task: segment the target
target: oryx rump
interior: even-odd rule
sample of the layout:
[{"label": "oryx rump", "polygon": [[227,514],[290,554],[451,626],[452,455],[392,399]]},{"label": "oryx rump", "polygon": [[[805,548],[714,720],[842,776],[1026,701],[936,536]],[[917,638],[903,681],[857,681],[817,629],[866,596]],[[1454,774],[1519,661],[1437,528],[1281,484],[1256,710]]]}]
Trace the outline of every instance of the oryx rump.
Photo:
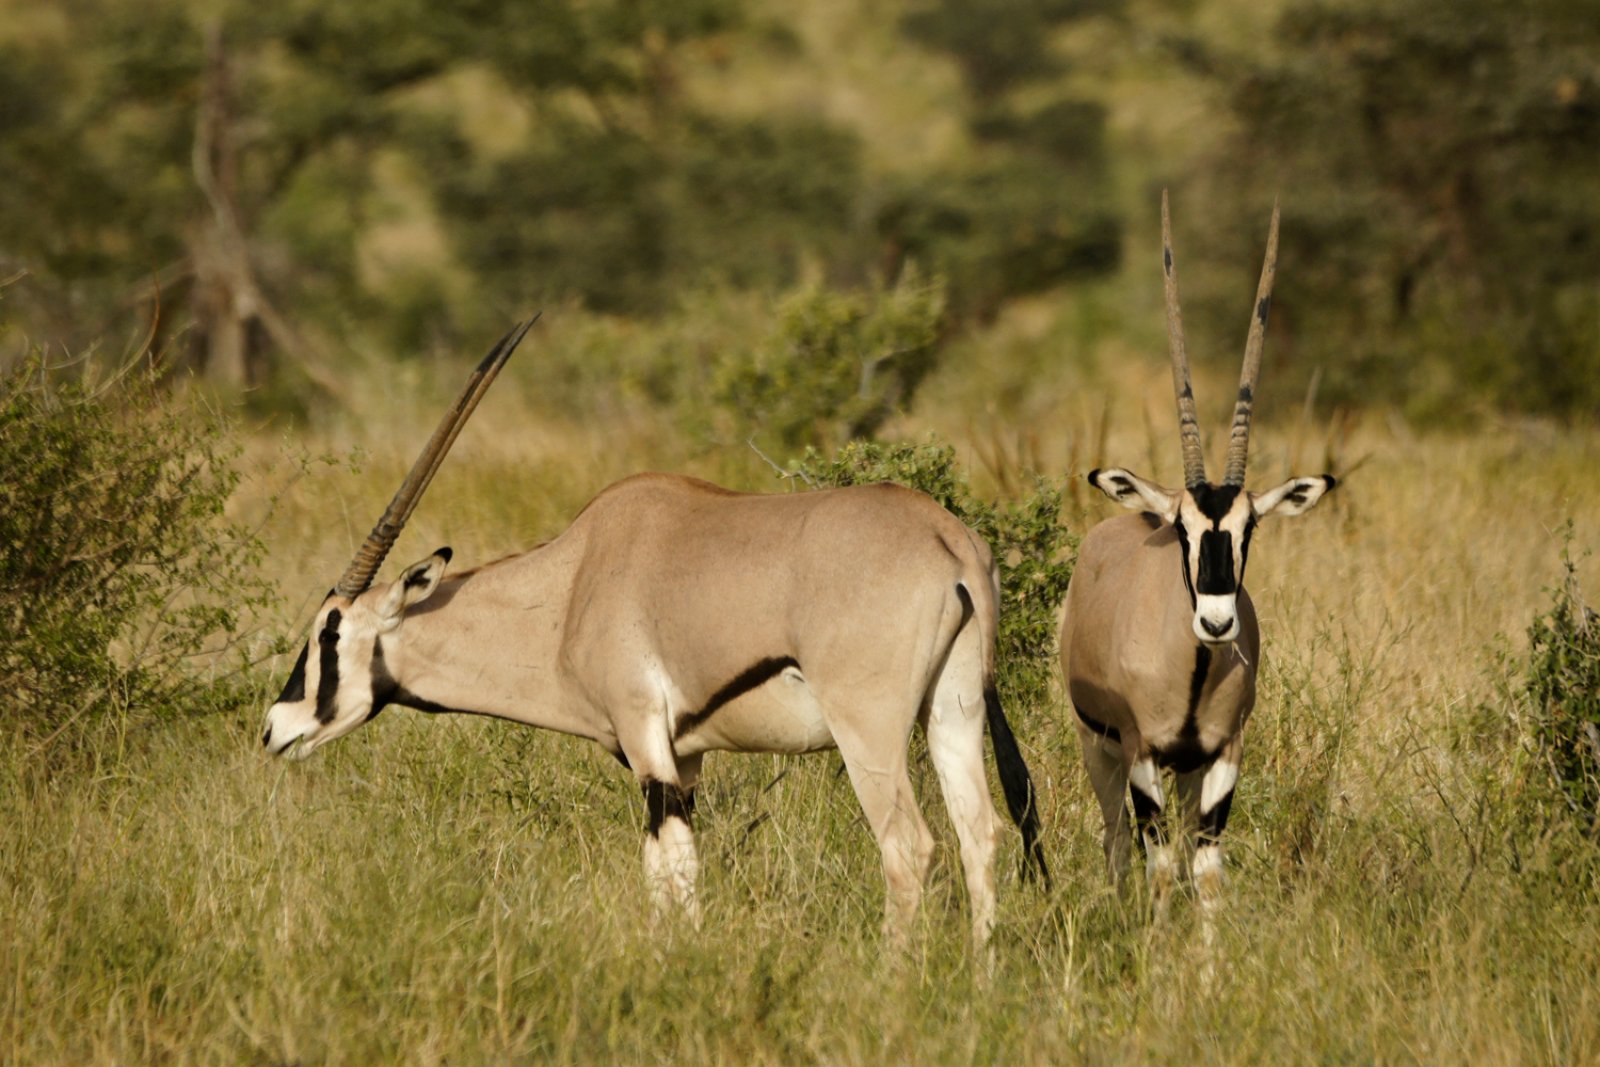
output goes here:
[{"label": "oryx rump", "polygon": [[[647,878],[658,899],[675,899],[692,910],[697,860],[690,825],[703,755],[712,750],[797,753],[837,747],[881,850],[887,886],[886,926],[901,937],[917,905],[934,843],[911,790],[907,761],[910,732],[920,721],[961,846],[976,939],[984,941],[993,922],[996,819],[982,760],[985,722],[993,736],[1003,786],[1030,859],[1043,870],[1031,781],[994,692],[997,570],[983,540],[924,494],[888,484],[780,495],[741,494],[687,477],[646,473],[617,482],[594,498],[563,533],[540,547],[464,573],[446,575],[450,552],[444,548],[383,584],[371,580],[400,527],[383,523],[315,617],[315,638],[268,717],[262,744],[272,753],[304,754],[362,724],[389,704],[500,717],[592,739],[632,769],[645,793]],[[425,479],[410,479],[390,512],[409,513]],[[425,452],[418,468],[438,463]]]},{"label": "oryx rump", "polygon": [[1214,908],[1223,876],[1219,840],[1227,821],[1242,756],[1242,730],[1255,701],[1260,642],[1256,616],[1243,582],[1251,536],[1258,521],[1270,515],[1296,516],[1313,507],[1336,482],[1329,475],[1294,479],[1261,494],[1243,488],[1251,416],[1276,262],[1278,211],[1274,209],[1264,265],[1252,313],[1223,483],[1215,486],[1206,476],[1179,310],[1166,195],[1162,198],[1164,272],[1170,350],[1179,415],[1185,487],[1170,490],[1122,469],[1095,470],[1087,476],[1092,485],[1139,514],[1105,520],[1084,536],[1060,624],[1062,667],[1090,778],[1103,814],[1105,854],[1114,879],[1120,880],[1129,865],[1131,845],[1126,805],[1129,789],[1158,909],[1163,906],[1175,871],[1161,821],[1165,805],[1161,770],[1175,771],[1186,828],[1198,838],[1191,866],[1205,916]]}]

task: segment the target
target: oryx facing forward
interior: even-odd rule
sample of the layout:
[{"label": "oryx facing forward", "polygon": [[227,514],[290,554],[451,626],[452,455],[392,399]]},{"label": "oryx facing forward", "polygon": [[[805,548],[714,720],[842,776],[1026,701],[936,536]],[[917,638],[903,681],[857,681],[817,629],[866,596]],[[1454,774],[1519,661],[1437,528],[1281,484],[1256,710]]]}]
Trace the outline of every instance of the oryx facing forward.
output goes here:
[{"label": "oryx facing forward", "polygon": [[1333,476],[1297,477],[1261,494],[1243,488],[1251,415],[1274,276],[1279,217],[1275,206],[1246,346],[1223,484],[1207,481],[1179,309],[1166,194],[1162,195],[1163,259],[1169,343],[1180,424],[1185,486],[1172,490],[1120,469],[1095,470],[1087,476],[1091,484],[1138,514],[1105,520],[1084,537],[1064,606],[1061,630],[1062,665],[1089,776],[1105,819],[1104,851],[1114,880],[1120,882],[1129,865],[1131,844],[1125,803],[1129,789],[1158,914],[1165,905],[1177,866],[1161,826],[1165,803],[1160,771],[1175,771],[1185,827],[1198,835],[1191,867],[1207,929],[1219,896],[1223,871],[1219,840],[1227,821],[1242,755],[1242,730],[1254,703],[1260,644],[1256,615],[1242,583],[1252,531],[1263,517],[1302,515],[1336,484]]},{"label": "oryx facing forward", "polygon": [[657,903],[676,900],[693,914],[697,863],[690,825],[703,756],[711,750],[798,753],[837,747],[880,849],[887,886],[885,925],[893,941],[903,940],[919,901],[934,844],[907,777],[908,742],[914,725],[924,723],[928,746],[959,841],[977,944],[985,943],[995,916],[994,858],[997,824],[983,761],[984,723],[988,723],[1009,808],[1022,831],[1027,858],[1045,873],[1031,780],[995,693],[998,573],[984,541],[925,494],[887,484],[782,495],[742,494],[689,478],[647,473],[617,482],[592,499],[563,534],[533,550],[446,577],[450,549],[441,549],[385,584],[372,585],[378,569],[457,431],[531,322],[508,334],[478,369],[361,550],[315,615],[314,635],[268,714],[262,744],[273,754],[303,755],[365,723],[388,705],[493,715],[594,740],[633,770],[646,798],[646,877]]}]

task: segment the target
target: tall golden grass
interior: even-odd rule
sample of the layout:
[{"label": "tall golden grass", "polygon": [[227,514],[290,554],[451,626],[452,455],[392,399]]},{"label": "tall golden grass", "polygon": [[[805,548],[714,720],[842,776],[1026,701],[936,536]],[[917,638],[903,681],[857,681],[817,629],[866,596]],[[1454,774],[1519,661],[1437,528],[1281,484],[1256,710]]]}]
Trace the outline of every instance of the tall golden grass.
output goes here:
[{"label": "tall golden grass", "polygon": [[[507,724],[391,711],[305,766],[266,762],[258,751],[258,722],[289,663],[264,667],[252,699],[226,715],[134,731],[119,757],[61,774],[14,745],[0,760],[0,1059],[13,1063],[929,1062],[1593,1062],[1600,1058],[1596,850],[1579,832],[1537,817],[1539,778],[1520,741],[1513,661],[1559,570],[1563,523],[1573,520],[1578,551],[1600,542],[1599,432],[1534,423],[1494,424],[1475,434],[1417,433],[1376,413],[1346,418],[1268,409],[1253,441],[1252,484],[1331,468],[1346,480],[1315,513],[1261,530],[1247,580],[1264,621],[1263,683],[1227,844],[1231,877],[1219,982],[1204,987],[1191,909],[1181,903],[1164,927],[1147,922],[1138,891],[1119,901],[1103,879],[1097,815],[1060,705],[1008,709],[1039,786],[1056,886],[1048,898],[1015,878],[1016,841],[1007,842],[993,975],[970,959],[954,845],[924,760],[916,783],[941,844],[922,928],[907,958],[883,959],[876,932],[883,894],[874,847],[835,757],[712,756],[697,821],[706,922],[699,932],[650,918],[640,870],[642,803],[629,775],[588,744]],[[540,375],[593,339],[556,321],[533,337],[481,408],[391,557],[391,570],[448,542],[465,566],[551,537],[607,482],[641,468],[676,468],[747,489],[790,490],[750,448],[683,436],[669,416],[616,396],[554,410]],[[1081,530],[1112,511],[1078,476],[1105,461],[1171,480],[1178,468],[1169,379],[1160,360],[1109,347],[1005,391],[984,348],[1060,344],[1057,325],[1032,334],[1024,315],[953,352],[919,412],[893,428],[903,438],[936,433],[957,443],[980,492],[1005,493],[1025,461],[1077,486],[1063,520]],[[282,630],[303,626],[407,467],[460,368],[409,365],[364,377],[349,414],[307,431],[269,425],[249,435],[239,516],[261,521],[286,604]],[[1198,383],[1209,426],[1221,426],[1226,382]],[[1595,559],[1579,567],[1588,589],[1600,588]]]}]

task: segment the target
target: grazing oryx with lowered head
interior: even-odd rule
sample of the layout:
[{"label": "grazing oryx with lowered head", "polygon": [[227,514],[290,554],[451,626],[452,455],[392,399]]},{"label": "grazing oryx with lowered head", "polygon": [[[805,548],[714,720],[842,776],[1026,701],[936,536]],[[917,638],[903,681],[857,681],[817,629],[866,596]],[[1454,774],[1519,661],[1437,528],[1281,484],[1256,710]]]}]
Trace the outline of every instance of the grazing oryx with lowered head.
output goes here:
[{"label": "grazing oryx with lowered head", "polygon": [[1248,334],[1223,483],[1216,486],[1207,480],[1179,308],[1166,194],[1162,204],[1165,293],[1170,350],[1179,417],[1185,485],[1173,490],[1121,469],[1094,470],[1089,483],[1138,514],[1105,520],[1084,536],[1064,606],[1060,636],[1063,674],[1075,714],[1086,766],[1105,821],[1104,848],[1113,879],[1120,883],[1129,866],[1131,842],[1125,802],[1129,789],[1159,915],[1175,878],[1175,861],[1164,837],[1162,768],[1174,770],[1186,829],[1199,835],[1191,869],[1206,920],[1218,904],[1223,872],[1219,841],[1228,817],[1240,766],[1243,728],[1254,703],[1260,644],[1256,614],[1242,583],[1253,530],[1267,516],[1300,516],[1336,484],[1332,476],[1298,477],[1262,493],[1243,488],[1251,417],[1274,276],[1279,218],[1276,206]]},{"label": "grazing oryx with lowered head", "polygon": [[655,901],[682,903],[693,917],[697,861],[690,826],[702,760],[708,750],[799,753],[837,747],[879,846],[887,885],[885,928],[893,941],[903,940],[919,902],[934,843],[907,776],[908,741],[920,721],[959,841],[977,944],[985,943],[994,919],[997,820],[985,776],[982,742],[987,721],[1008,806],[1023,835],[1027,857],[1046,877],[1032,783],[995,691],[998,572],[983,540],[926,495],[888,484],[782,495],[739,494],[687,477],[645,473],[616,483],[592,499],[563,534],[533,550],[447,577],[448,547],[407,568],[394,581],[373,585],[374,576],[453,438],[531,322],[509,333],[479,367],[374,530],[316,614],[309,642],[267,718],[262,743],[272,755],[303,756],[365,723],[389,705],[496,716],[595,740],[637,775],[646,804],[645,869]]}]

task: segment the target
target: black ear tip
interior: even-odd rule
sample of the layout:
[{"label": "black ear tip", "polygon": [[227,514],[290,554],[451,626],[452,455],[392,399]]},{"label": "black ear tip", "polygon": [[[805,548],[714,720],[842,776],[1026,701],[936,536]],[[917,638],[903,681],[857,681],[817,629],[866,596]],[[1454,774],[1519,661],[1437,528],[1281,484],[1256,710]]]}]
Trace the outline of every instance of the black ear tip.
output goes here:
[{"label": "black ear tip", "polygon": [[1095,468],[1089,472],[1086,476],[1087,481],[1093,486],[1098,487],[1098,483],[1097,479],[1101,472],[1101,468]]},{"label": "black ear tip", "polygon": [[1338,479],[1334,476],[1330,474],[1324,474],[1322,478],[1325,484],[1327,492],[1337,487],[1338,483]]},{"label": "black ear tip", "polygon": [[445,546],[438,549],[434,554],[442,559],[444,562],[449,563],[453,556],[453,551],[449,546]]}]

